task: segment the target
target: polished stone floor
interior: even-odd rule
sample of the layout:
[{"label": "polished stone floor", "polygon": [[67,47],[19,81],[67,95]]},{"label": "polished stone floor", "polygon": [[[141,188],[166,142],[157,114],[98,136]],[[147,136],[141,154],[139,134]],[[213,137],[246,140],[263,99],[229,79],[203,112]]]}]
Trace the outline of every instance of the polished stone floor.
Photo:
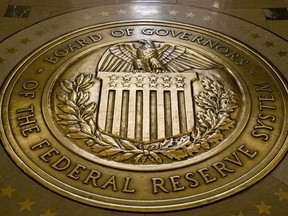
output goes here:
[{"label": "polished stone floor", "polygon": [[249,21],[273,32],[285,38],[288,38],[288,32],[287,27],[288,17],[287,13],[288,1],[286,0],[255,0],[251,1],[241,0],[236,1],[224,0],[174,0],[157,0],[153,1],[129,0],[86,0],[82,1],[72,0],[51,1],[47,0],[43,1],[33,0],[1,0],[0,5],[0,13],[1,17],[0,22],[1,29],[0,36],[0,40],[1,40],[18,31],[24,28],[47,18],[83,8],[99,6],[100,5],[149,2],[149,4],[158,3],[166,3],[178,5],[187,5],[210,9],[214,11],[218,11]]},{"label": "polished stone floor", "polygon": [[[0,0],[0,86],[3,79],[25,55],[42,44],[56,37],[75,29],[93,24],[95,19],[98,23],[111,21],[147,18],[156,19],[164,19],[172,21],[182,21],[203,26],[207,28],[219,31],[239,40],[260,52],[282,71],[287,80],[288,56],[288,0],[162,0],[143,1],[137,0],[33,0]],[[267,215],[280,216],[288,215],[288,176],[287,172],[288,160],[287,155],[271,174],[250,188],[232,197],[201,207],[176,212],[162,213],[136,213],[118,212],[84,205],[62,197],[44,188],[20,171],[7,155],[1,145],[0,150],[0,215],[11,216],[17,215],[22,216],[64,216],[69,215],[73,216],[112,215],[157,215],[230,216],[263,216]],[[146,4],[152,6],[152,10],[145,11]],[[58,20],[57,15],[63,15]]]}]

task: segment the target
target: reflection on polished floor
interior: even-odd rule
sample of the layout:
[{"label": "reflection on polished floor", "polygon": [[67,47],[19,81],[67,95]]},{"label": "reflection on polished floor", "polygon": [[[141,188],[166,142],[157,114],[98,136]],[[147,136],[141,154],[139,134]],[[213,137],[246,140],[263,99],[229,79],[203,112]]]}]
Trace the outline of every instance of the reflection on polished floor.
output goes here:
[{"label": "reflection on polished floor", "polygon": [[[21,58],[21,53],[27,47],[32,50],[37,48],[37,41],[47,41],[51,35],[59,36],[70,31],[69,26],[77,26],[84,23],[90,26],[95,18],[100,23],[107,20],[128,19],[135,19],[140,14],[144,19],[152,17],[157,20],[157,13],[161,18],[166,17],[171,21],[179,19],[190,21],[197,20],[197,22],[212,29],[218,29],[234,38],[238,37],[246,41],[249,46],[255,46],[258,52],[271,53],[271,61],[283,71],[287,70],[284,76],[288,78],[288,48],[287,44],[288,36],[288,0],[239,0],[235,1],[227,0],[155,0],[148,1],[138,0],[52,0],[0,0],[0,41],[3,45],[0,50],[0,81],[9,73],[8,69],[17,63],[13,60]],[[280,216],[288,215],[288,177],[287,173],[288,159],[287,155],[277,167],[266,177],[248,189],[241,192],[232,197],[214,203],[191,209],[165,213],[131,213],[98,208],[76,202],[60,196],[43,187],[21,172],[6,154],[4,148],[0,145],[0,215],[12,216],[16,215],[59,216],[72,215],[70,216],[114,215],[143,216],[164,215],[227,216],[263,216],[267,215]],[[73,19],[49,23],[49,19],[61,15],[101,6],[102,7],[98,14],[84,13]],[[157,6],[155,10],[145,13],[144,7],[148,4]],[[21,33],[20,30],[39,24],[34,31]],[[233,19],[240,20],[239,25],[229,22]],[[196,8],[204,9],[205,13],[201,14]],[[14,35],[16,39],[9,40]],[[186,7],[184,12],[182,5]],[[263,32],[268,33],[263,36]]]},{"label": "reflection on polished floor", "polygon": [[285,38],[288,36],[287,30],[288,14],[287,10],[288,4],[288,0],[259,0],[247,1],[243,0],[235,1],[224,0],[220,1],[208,0],[204,0],[200,1],[196,0],[158,0],[154,1],[136,0],[111,0],[101,1],[99,0],[95,1],[91,0],[79,1],[64,0],[60,1],[53,1],[45,0],[41,1],[25,0],[3,0],[0,2],[1,22],[0,21],[1,27],[0,39],[3,39],[16,32],[28,26],[48,18],[75,10],[103,5],[116,4],[137,3],[141,3],[145,2],[150,4],[157,3],[164,3],[186,5],[209,9],[222,12],[249,21],[273,32]]}]

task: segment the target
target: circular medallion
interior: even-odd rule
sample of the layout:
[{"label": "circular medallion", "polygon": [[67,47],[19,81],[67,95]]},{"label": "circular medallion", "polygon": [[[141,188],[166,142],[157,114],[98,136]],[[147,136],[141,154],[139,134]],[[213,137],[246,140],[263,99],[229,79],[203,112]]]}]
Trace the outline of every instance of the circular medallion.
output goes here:
[{"label": "circular medallion", "polygon": [[1,100],[1,134],[6,148],[18,165],[41,183],[55,191],[73,199],[89,204],[114,209],[133,211],[164,211],[187,208],[202,205],[229,196],[251,185],[268,173],[280,160],[288,148],[285,144],[287,133],[287,91],[284,81],[275,67],[252,49],[225,35],[196,26],[171,22],[149,21],[132,21],[91,26],[66,34],[37,49],[17,65],[3,86],[4,96]]}]

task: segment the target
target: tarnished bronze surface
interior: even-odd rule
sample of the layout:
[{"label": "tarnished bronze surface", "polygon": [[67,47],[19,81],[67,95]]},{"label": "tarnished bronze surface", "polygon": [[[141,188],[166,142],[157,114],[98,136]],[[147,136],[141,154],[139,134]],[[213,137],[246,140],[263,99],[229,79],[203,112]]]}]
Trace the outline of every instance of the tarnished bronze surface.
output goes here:
[{"label": "tarnished bronze surface", "polygon": [[283,80],[277,70],[265,59],[248,47],[222,34],[195,26],[172,22],[140,21],[129,21],[88,27],[66,34],[36,50],[18,65],[7,79],[3,88],[4,96],[1,100],[2,140],[8,152],[20,167],[45,186],[59,193],[76,200],[93,205],[114,209],[146,212],[175,210],[202,205],[226,197],[246,188],[264,176],[280,161],[287,149],[284,144],[287,138],[287,90]]}]

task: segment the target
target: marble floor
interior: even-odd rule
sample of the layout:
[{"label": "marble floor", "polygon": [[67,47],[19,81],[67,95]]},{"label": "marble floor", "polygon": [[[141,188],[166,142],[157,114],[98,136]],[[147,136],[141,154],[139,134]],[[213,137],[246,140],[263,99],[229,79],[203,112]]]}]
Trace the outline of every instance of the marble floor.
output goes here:
[{"label": "marble floor", "polygon": [[[52,39],[80,27],[92,25],[95,19],[99,23],[124,19],[155,19],[164,17],[170,21],[184,20],[193,24],[201,25],[211,29],[216,30],[242,41],[267,57],[284,75],[288,80],[288,0],[153,0],[149,1],[138,0],[10,0],[0,0],[0,85],[12,69],[26,54]],[[113,211],[89,206],[64,198],[44,188],[20,171],[5,152],[4,148],[0,145],[0,215],[11,216],[17,215],[22,216],[64,216],[123,215],[160,215],[227,216],[264,216],[268,215],[279,216],[287,215],[288,207],[288,177],[287,173],[288,159],[287,155],[272,173],[258,183],[234,197],[225,199],[211,204],[191,209],[166,213],[133,213]],[[145,11],[145,5],[151,6],[151,11]]]},{"label": "marble floor", "polygon": [[288,4],[288,0],[257,0],[249,1],[241,0],[237,1],[223,0],[219,1],[209,0],[157,0],[153,1],[137,0],[107,0],[103,1],[99,0],[95,1],[91,0],[79,1],[64,0],[58,1],[17,0],[1,0],[0,5],[0,13],[1,17],[0,22],[1,29],[0,36],[1,41],[16,32],[40,21],[54,16],[73,11],[89,7],[93,7],[102,5],[149,2],[150,4],[157,3],[166,3],[180,5],[194,6],[220,12],[246,20],[273,32],[284,38],[288,38],[287,26],[288,14],[287,10]]}]

